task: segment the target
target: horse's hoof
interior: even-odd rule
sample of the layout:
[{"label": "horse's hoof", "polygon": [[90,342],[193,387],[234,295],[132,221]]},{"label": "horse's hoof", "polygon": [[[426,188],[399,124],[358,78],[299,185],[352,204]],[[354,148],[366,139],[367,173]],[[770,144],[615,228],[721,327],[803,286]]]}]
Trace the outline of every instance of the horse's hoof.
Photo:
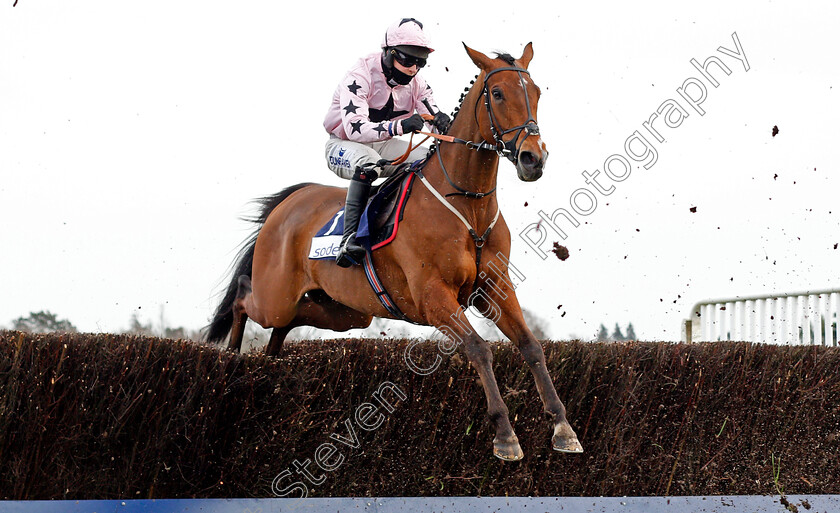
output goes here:
[{"label": "horse's hoof", "polygon": [[520,460],[525,456],[518,442],[518,438],[514,435],[511,440],[507,441],[494,440],[494,456],[504,461],[516,461]]},{"label": "horse's hoof", "polygon": [[560,452],[574,454],[578,454],[583,452],[583,449],[580,443],[576,437],[570,438],[561,438],[555,437],[552,439],[553,449]]},{"label": "horse's hoof", "polygon": [[578,454],[583,452],[583,449],[575,433],[567,422],[561,423],[556,426],[552,440],[553,449],[557,451],[565,453]]}]

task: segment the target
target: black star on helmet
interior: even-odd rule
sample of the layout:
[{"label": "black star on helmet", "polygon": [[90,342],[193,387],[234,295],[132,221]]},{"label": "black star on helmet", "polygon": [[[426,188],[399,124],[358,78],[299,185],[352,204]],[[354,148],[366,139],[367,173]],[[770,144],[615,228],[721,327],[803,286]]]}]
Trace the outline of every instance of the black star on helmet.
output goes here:
[{"label": "black star on helmet", "polygon": [[356,111],[359,107],[354,105],[351,100],[347,106],[342,109],[345,110],[347,114],[351,113],[355,113]]},{"label": "black star on helmet", "polygon": [[361,127],[363,123],[362,121],[351,122],[352,129],[351,134],[356,132],[361,133]]},{"label": "black star on helmet", "polygon": [[352,94],[356,95],[358,90],[362,88],[362,86],[358,85],[357,84],[355,80],[354,80],[352,84],[347,86],[348,88]]}]

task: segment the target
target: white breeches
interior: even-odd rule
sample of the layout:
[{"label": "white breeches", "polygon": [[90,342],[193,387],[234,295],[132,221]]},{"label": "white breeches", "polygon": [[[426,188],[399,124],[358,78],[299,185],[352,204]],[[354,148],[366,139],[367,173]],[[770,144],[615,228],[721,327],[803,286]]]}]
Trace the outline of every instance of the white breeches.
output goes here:
[{"label": "white breeches", "polygon": [[[403,155],[409,146],[409,142],[396,138],[392,138],[386,141],[367,143],[360,143],[341,139],[332,135],[325,145],[325,155],[329,169],[342,178],[349,179],[353,177],[356,168],[365,164],[375,164],[381,159],[391,160]],[[419,146],[412,151],[407,160],[410,163],[425,157],[429,149],[425,146]],[[391,174],[377,169],[380,177],[386,177]]]}]

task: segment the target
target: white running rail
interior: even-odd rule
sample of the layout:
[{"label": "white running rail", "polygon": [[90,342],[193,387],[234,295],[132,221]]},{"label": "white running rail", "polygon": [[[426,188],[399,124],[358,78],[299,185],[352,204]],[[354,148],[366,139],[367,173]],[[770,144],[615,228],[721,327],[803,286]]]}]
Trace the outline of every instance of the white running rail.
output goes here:
[{"label": "white running rail", "polygon": [[748,296],[724,299],[700,301],[691,310],[690,318],[684,321],[683,333],[685,342],[732,340],[775,344],[807,344],[831,346],[838,346],[838,318],[840,314],[840,289],[828,289],[760,296]]}]

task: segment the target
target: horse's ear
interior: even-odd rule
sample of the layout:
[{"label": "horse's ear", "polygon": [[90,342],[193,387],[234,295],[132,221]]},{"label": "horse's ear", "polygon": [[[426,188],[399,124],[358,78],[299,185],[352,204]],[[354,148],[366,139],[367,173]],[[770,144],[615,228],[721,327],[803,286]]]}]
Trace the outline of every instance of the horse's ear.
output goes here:
[{"label": "horse's ear", "polygon": [[466,44],[462,42],[467,53],[476,66],[482,70],[486,71],[492,68],[491,59],[484,54],[476,50],[469,48]]},{"label": "horse's ear", "polygon": [[529,64],[533,57],[533,51],[532,44],[533,43],[529,42],[524,49],[522,57],[520,57],[519,61],[523,68],[527,69]]}]

